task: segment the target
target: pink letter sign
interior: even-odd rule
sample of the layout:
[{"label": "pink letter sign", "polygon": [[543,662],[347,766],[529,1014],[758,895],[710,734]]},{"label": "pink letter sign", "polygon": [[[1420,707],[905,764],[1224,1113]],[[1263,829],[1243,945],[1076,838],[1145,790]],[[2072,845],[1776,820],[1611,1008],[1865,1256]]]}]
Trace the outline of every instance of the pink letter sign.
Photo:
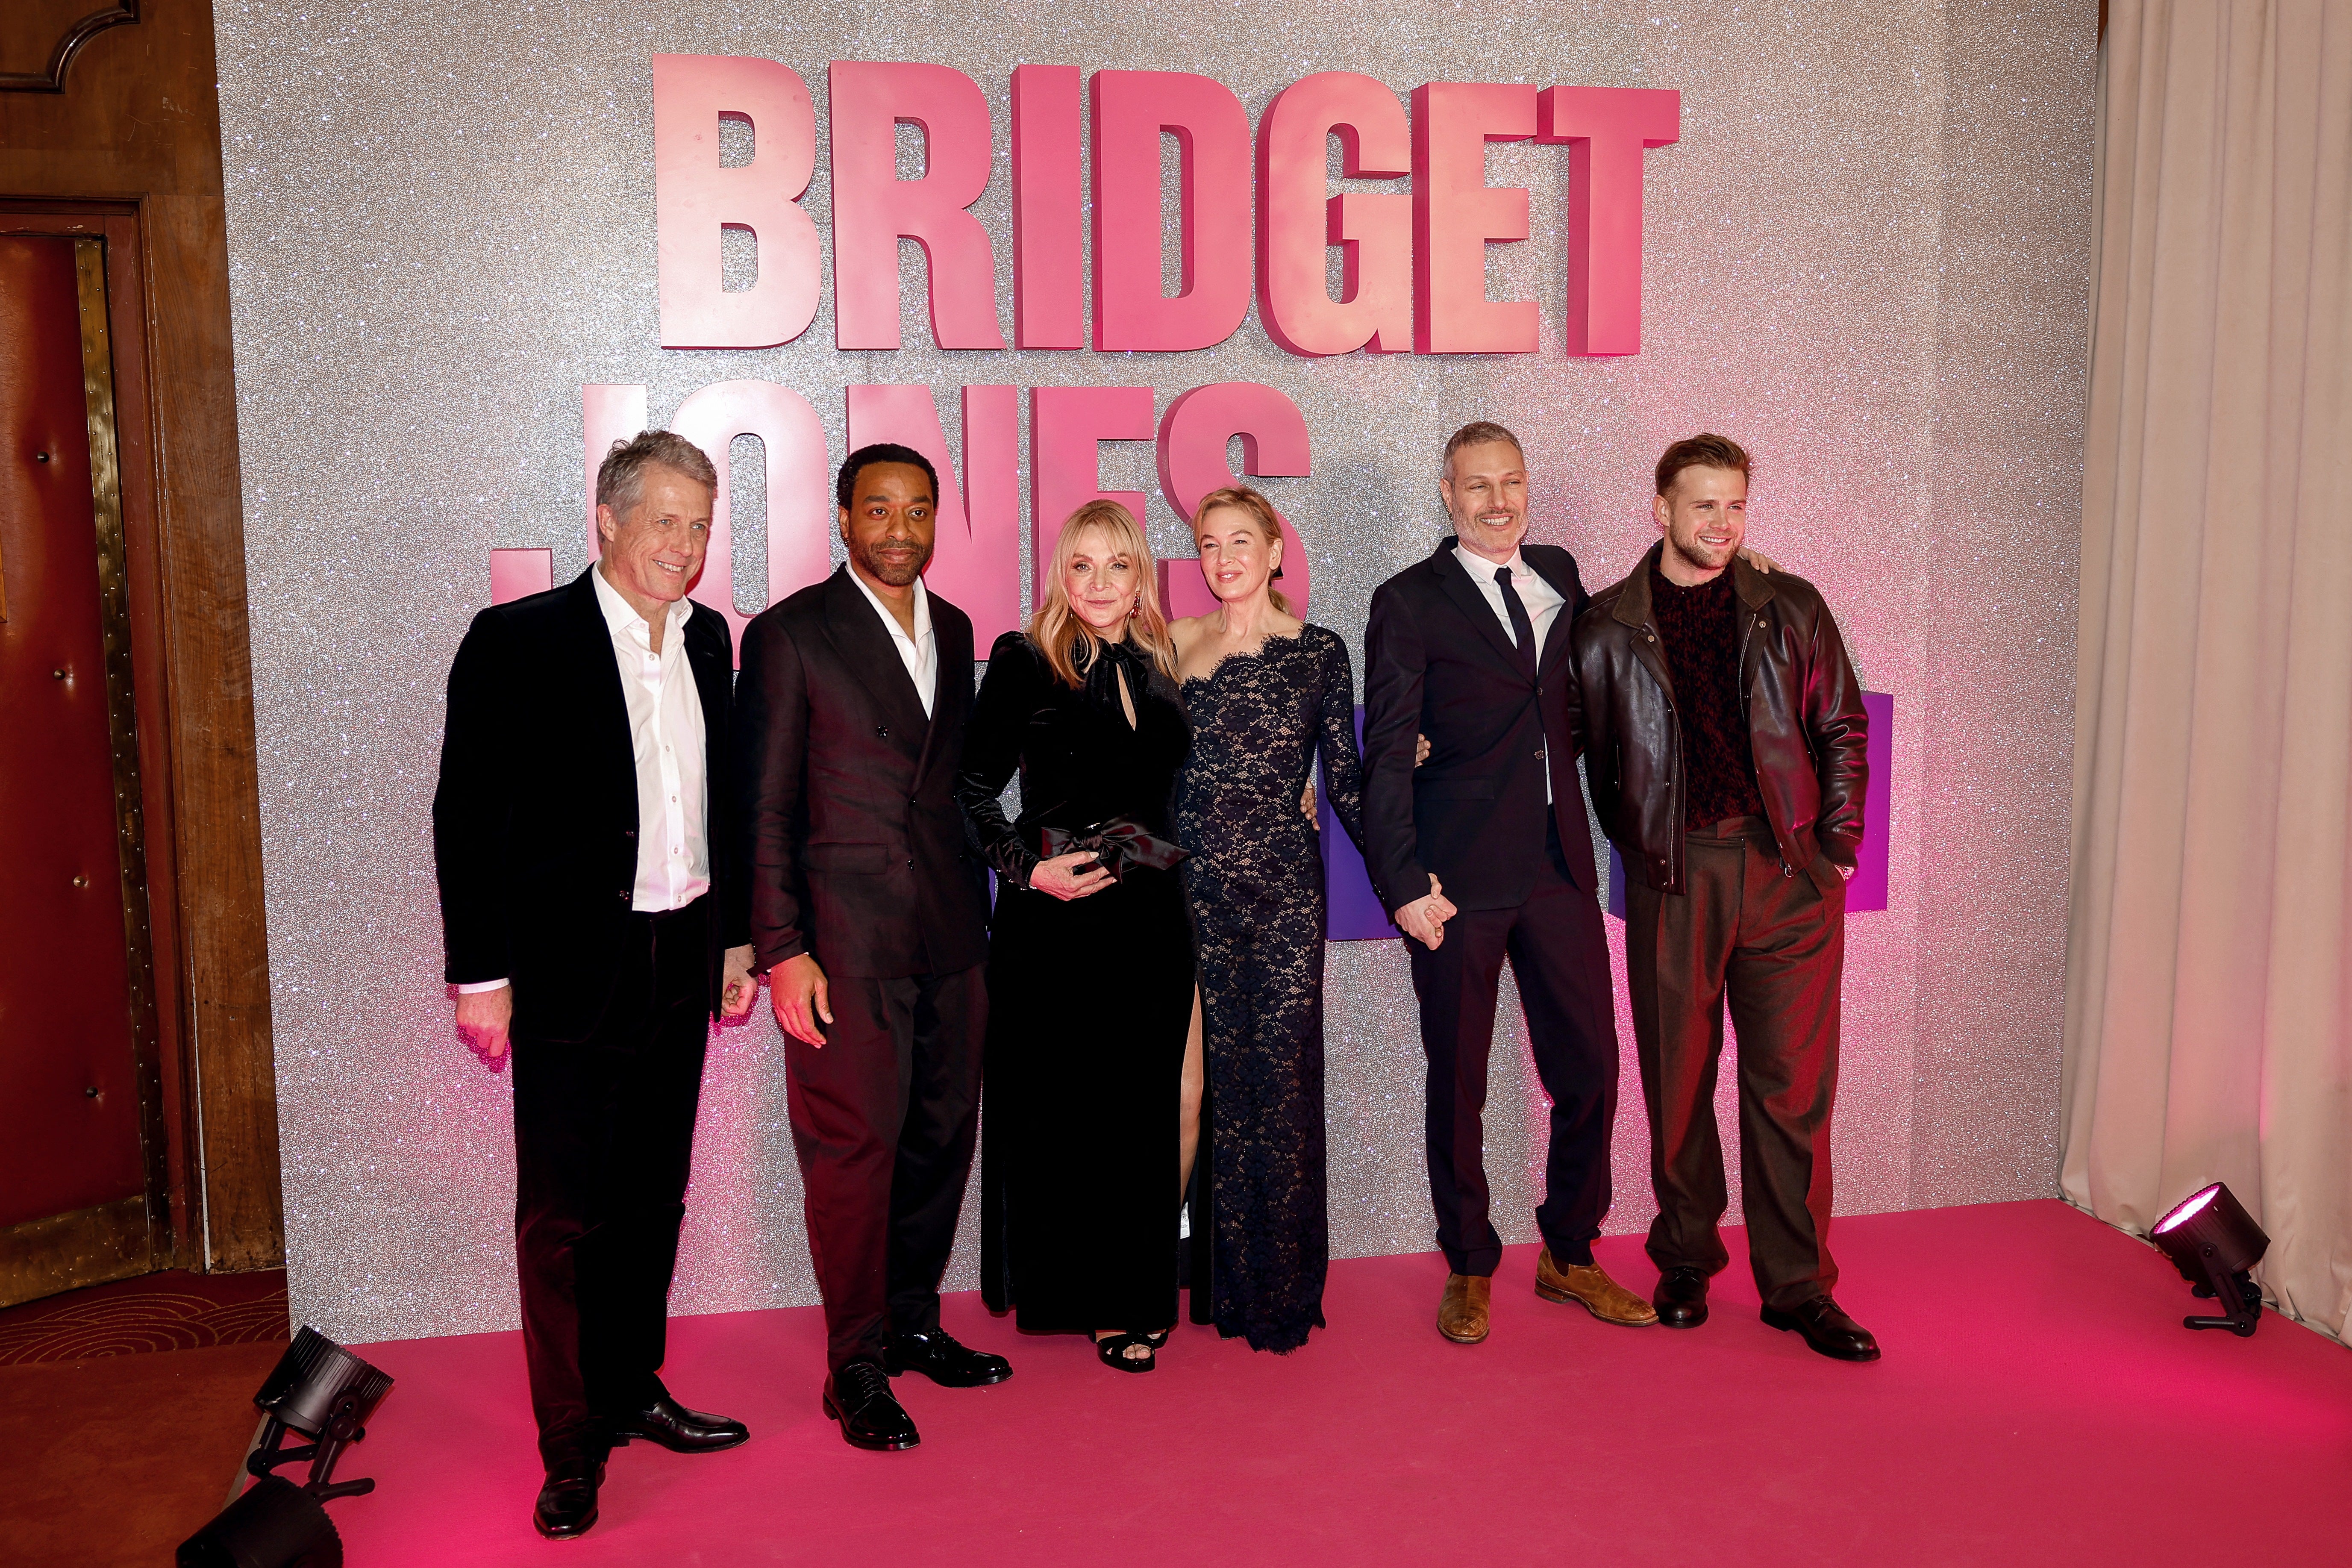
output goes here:
[{"label": "pink letter sign", "polygon": [[[1368,345],[1376,352],[1404,352],[1412,346],[1412,205],[1406,194],[1348,193],[1327,197],[1327,137],[1335,132],[1341,138],[1345,178],[1394,178],[1411,173],[1412,134],[1403,110],[1389,88],[1370,78],[1348,71],[1308,76],[1279,94],[1264,112],[1259,132],[1259,284],[1262,320],[1270,336],[1295,354],[1342,354]],[[1326,258],[1328,244],[1344,246],[1345,299],[1335,302],[1328,292]]]},{"label": "pink letter sign", "polygon": [[1040,600],[1062,523],[1080,506],[1099,496],[1125,506],[1141,527],[1146,525],[1146,495],[1134,491],[1105,491],[1100,489],[1098,442],[1108,439],[1149,440],[1153,437],[1154,396],[1150,388],[1033,387],[1031,393],[1033,524],[1033,577]]},{"label": "pink letter sign", "polygon": [[1573,355],[1635,354],[1640,352],[1643,227],[1643,150],[1675,142],[1679,134],[1679,91],[1565,86],[1548,89],[1540,95],[1538,142],[1568,143],[1570,149],[1566,351]]},{"label": "pink letter sign", "polygon": [[831,505],[828,448],[821,420],[804,395],[764,380],[736,380],[707,386],[688,398],[672,420],[672,429],[700,447],[717,468],[718,485],[705,567],[691,596],[727,616],[739,653],[741,631],[751,617],[738,608],[733,577],[730,484],[730,448],[738,435],[760,437],[765,453],[767,578],[761,607],[825,577],[831,570],[830,542],[835,519]]},{"label": "pink letter sign", "polygon": [[[1095,276],[1095,345],[1097,350],[1179,352],[1213,347],[1232,335],[1248,312],[1252,280],[1251,136],[1247,115],[1231,90],[1207,77],[1178,72],[1099,71],[1092,78]],[[1173,132],[1181,145],[1180,289],[1173,298],[1162,294],[1160,132]]]},{"label": "pink letter sign", "polygon": [[[900,346],[898,238],[915,238],[927,256],[932,336],[943,349],[1003,349],[996,314],[994,259],[987,234],[968,209],[982,195],[990,177],[992,140],[989,107],[976,84],[961,72],[939,65],[835,62],[829,68],[834,261],[837,347],[846,350],[895,350]],[[927,168],[919,179],[901,181],[897,175],[895,127],[902,122],[921,128]]]},{"label": "pink letter sign", "polygon": [[978,385],[962,388],[963,481],[961,494],[931,389],[919,385],[852,385],[847,388],[847,438],[850,450],[888,441],[912,447],[931,461],[940,475],[934,556],[926,574],[926,584],[971,617],[976,647],[982,658],[997,635],[1019,627],[1017,388],[1008,385]]},{"label": "pink letter sign", "polygon": [[1080,106],[1082,76],[1076,67],[1023,64],[1011,74],[1011,96],[1015,341],[1021,348],[1076,349],[1085,347]]},{"label": "pink letter sign", "polygon": [[[1312,474],[1308,436],[1299,409],[1285,394],[1260,383],[1225,383],[1197,387],[1175,399],[1161,422],[1157,448],[1162,495],[1188,525],[1202,499],[1213,491],[1244,482],[1225,467],[1228,440],[1238,434],[1242,439],[1244,474],[1255,477],[1305,477]],[[1171,617],[1209,613],[1218,604],[1199,572],[1197,557],[1170,557],[1160,562],[1163,606]],[[1308,595],[1308,564],[1304,546],[1292,524],[1277,511],[1285,541],[1282,589],[1295,614],[1304,615]]]},{"label": "pink letter sign", "polygon": [[1538,349],[1538,311],[1533,301],[1493,302],[1486,297],[1485,247],[1487,243],[1524,241],[1529,235],[1528,192],[1523,188],[1491,188],[1485,185],[1484,143],[1529,138],[1536,131],[1537,89],[1529,85],[1430,83],[1413,92],[1416,351],[1422,353],[1531,353]]},{"label": "pink letter sign", "polygon": [[[819,242],[814,221],[799,203],[814,168],[814,111],[809,93],[796,72],[761,58],[656,54],[652,57],[661,342],[664,348],[760,348],[778,345],[798,337],[814,319],[819,290]],[[721,227],[749,228],[758,240],[759,277],[753,288],[730,292],[721,286]],[[719,163],[719,121],[722,113],[740,114],[752,121],[756,152],[750,164],[728,169]]]}]

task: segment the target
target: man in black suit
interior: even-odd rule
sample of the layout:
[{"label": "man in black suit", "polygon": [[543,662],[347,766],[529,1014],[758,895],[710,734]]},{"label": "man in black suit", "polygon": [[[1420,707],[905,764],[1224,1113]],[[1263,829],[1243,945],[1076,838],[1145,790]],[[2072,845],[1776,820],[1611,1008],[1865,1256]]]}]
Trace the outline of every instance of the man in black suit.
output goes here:
[{"label": "man in black suit", "polygon": [[756,995],[728,763],[732,652],[724,617],[684,597],[702,569],[716,478],[706,455],[675,434],[652,430],[614,445],[599,469],[595,499],[601,560],[569,585],[479,613],[452,663],[434,829],[446,959],[461,1032],[494,1064],[512,1047],[517,1157],[517,1243],[526,1358],[546,1478],[532,1515],[541,1535],[568,1540],[593,1526],[608,1449],[641,1437],[684,1453],[729,1448],[749,1436],[741,1423],[683,1408],[662,1385],[667,1291],[674,1269],[708,1029],[715,1014],[741,1016]]},{"label": "man in black suit", "polygon": [[[1648,1303],[1599,1269],[1590,1249],[1610,1202],[1609,1145],[1615,1109],[1618,1054],[1593,854],[1574,761],[1566,661],[1571,624],[1587,601],[1572,555],[1557,547],[1524,543],[1528,481],[1520,443],[1502,426],[1482,421],[1464,426],[1446,443],[1440,488],[1454,531],[1428,559],[1391,577],[1374,593],[1367,637],[1364,826],[1372,882],[1408,939],[1428,1068],[1425,1120],[1429,1174],[1439,1242],[1451,1269],[1438,1311],[1439,1331],[1454,1342],[1478,1343],[1488,1332],[1491,1277],[1501,1258],[1483,1163],[1482,1117],[1501,964],[1508,957],[1525,1007],[1534,1062],[1552,1107],[1536,1290],[1548,1300],[1580,1302],[1603,1321],[1635,1326],[1657,1321]],[[1427,737],[1427,763],[1415,768],[1416,742]]]},{"label": "man in black suit", "polygon": [[940,1329],[939,1287],[950,1250],[975,1143],[985,1006],[986,886],[951,790],[974,687],[971,622],[921,583],[933,546],[937,477],[927,458],[905,447],[877,444],[853,452],[838,474],[835,497],[849,563],[764,612],[746,629],[740,699],[755,966],[768,976],[787,1052],[788,1109],[829,1335],[824,1407],[854,1447],[903,1450],[920,1440],[888,1379],[909,1369],[957,1388],[999,1383],[1012,1374],[1005,1359],[963,1347]]}]

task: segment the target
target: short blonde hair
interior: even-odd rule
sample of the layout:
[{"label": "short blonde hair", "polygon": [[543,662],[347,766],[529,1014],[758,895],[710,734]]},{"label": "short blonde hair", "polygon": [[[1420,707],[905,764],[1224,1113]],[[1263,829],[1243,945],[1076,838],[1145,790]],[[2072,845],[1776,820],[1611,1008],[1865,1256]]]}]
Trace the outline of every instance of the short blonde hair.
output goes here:
[{"label": "short blonde hair", "polygon": [[1123,638],[1149,652],[1155,666],[1172,679],[1176,670],[1176,654],[1159,596],[1156,565],[1141,529],[1124,505],[1100,497],[1079,507],[1065,521],[1055,542],[1042,599],[1026,630],[1058,678],[1073,689],[1083,684],[1074,655],[1081,637],[1091,647],[1097,636],[1077,616],[1068,599],[1065,578],[1080,537],[1090,529],[1103,532],[1114,552],[1123,553],[1136,563],[1139,583],[1137,601]]},{"label": "short blonde hair", "polygon": [[[1229,510],[1243,512],[1252,520],[1270,548],[1284,542],[1280,520],[1267,497],[1249,486],[1236,486],[1215,489],[1202,499],[1192,517],[1192,525],[1197,546],[1207,516],[1214,510]],[[1275,608],[1285,614],[1292,613],[1288,599],[1281,591],[1269,587],[1269,597]]]}]

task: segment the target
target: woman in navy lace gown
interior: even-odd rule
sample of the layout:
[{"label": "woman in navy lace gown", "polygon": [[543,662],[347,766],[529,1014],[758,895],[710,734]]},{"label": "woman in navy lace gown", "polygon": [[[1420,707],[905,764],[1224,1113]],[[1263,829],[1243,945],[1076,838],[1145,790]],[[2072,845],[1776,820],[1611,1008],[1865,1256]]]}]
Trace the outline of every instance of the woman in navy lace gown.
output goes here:
[{"label": "woman in navy lace gown", "polygon": [[1207,496],[1194,515],[1202,567],[1221,610],[1173,624],[1179,675],[1195,742],[1177,781],[1175,827],[1195,933],[1202,1035],[1202,1124],[1208,1156],[1192,1212],[1191,1317],[1262,1350],[1293,1351],[1324,1322],[1321,1301],[1328,1264],[1323,1031],[1325,885],[1319,831],[1300,801],[1319,752],[1331,811],[1360,847],[1360,766],[1349,656],[1338,635],[1294,617],[1270,582],[1281,564],[1281,527],[1270,504],[1256,490],[1236,487]]}]

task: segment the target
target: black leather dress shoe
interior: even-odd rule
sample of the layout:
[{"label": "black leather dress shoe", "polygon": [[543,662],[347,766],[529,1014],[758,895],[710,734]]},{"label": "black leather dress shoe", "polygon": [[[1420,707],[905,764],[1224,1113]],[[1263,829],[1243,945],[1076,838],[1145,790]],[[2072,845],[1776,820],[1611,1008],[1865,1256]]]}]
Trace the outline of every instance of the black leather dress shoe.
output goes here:
[{"label": "black leather dress shoe", "polygon": [[1652,1298],[1660,1323],[1671,1328],[1695,1328],[1706,1322],[1708,1313],[1706,1299],[1709,1281],[1706,1272],[1694,1266],[1680,1266],[1668,1269],[1661,1278]]},{"label": "black leather dress shoe", "polygon": [[883,1365],[871,1360],[852,1361],[826,1380],[823,1402],[824,1413],[839,1423],[844,1439],[854,1447],[877,1451],[896,1451],[918,1446],[920,1437],[910,1417],[896,1398]]},{"label": "black leather dress shoe", "polygon": [[1814,1297],[1789,1312],[1765,1306],[1761,1312],[1762,1322],[1776,1329],[1799,1331],[1811,1350],[1825,1356],[1850,1362],[1872,1362],[1879,1359],[1882,1352],[1871,1333],[1840,1309],[1830,1295]]},{"label": "black leather dress shoe", "polygon": [[541,1535],[551,1540],[572,1540],[585,1534],[598,1518],[597,1493],[605,1470],[603,1459],[581,1455],[550,1463],[533,1510],[533,1525]]},{"label": "black leather dress shoe", "polygon": [[625,1445],[634,1439],[647,1440],[677,1453],[704,1453],[730,1448],[748,1440],[748,1426],[732,1419],[687,1409],[664,1391],[645,1409],[614,1418],[610,1425],[611,1436],[615,1445]]},{"label": "black leather dress shoe", "polygon": [[1003,1383],[1013,1372],[1005,1357],[968,1348],[940,1329],[922,1333],[893,1334],[885,1344],[884,1367],[893,1378],[909,1370],[920,1373],[945,1387],[974,1387]]}]

